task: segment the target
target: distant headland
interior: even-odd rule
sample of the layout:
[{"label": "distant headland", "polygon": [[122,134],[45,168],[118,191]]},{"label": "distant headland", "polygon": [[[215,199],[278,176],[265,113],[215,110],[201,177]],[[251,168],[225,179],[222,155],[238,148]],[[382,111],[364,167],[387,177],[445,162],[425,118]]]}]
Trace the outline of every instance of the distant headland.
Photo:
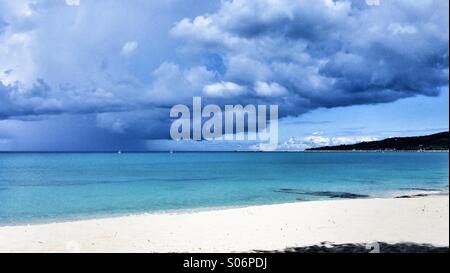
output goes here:
[{"label": "distant headland", "polygon": [[449,132],[442,132],[430,135],[411,137],[395,137],[377,141],[363,142],[349,145],[327,146],[307,149],[306,151],[449,151]]}]

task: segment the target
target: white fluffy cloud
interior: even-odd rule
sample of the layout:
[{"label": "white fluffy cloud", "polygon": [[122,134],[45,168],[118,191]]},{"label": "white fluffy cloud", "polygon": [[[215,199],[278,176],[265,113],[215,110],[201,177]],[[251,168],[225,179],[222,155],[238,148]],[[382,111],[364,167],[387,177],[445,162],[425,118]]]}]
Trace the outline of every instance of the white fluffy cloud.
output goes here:
[{"label": "white fluffy cloud", "polygon": [[296,137],[292,137],[278,146],[278,150],[287,150],[285,151],[294,150],[304,150],[310,148],[320,147],[325,146],[332,146],[349,144],[353,144],[361,142],[373,141],[378,140],[376,137],[366,136],[327,136],[320,132],[315,132],[309,136],[300,138]]},{"label": "white fluffy cloud", "polygon": [[177,64],[170,62],[163,62],[158,68],[153,71],[151,75],[154,79],[149,89],[145,93],[145,97],[144,101],[148,104],[159,106],[164,106],[171,107],[175,104],[192,102],[192,96],[202,96],[202,88],[210,84],[214,81],[214,74],[204,66],[200,66],[184,69]]},{"label": "white fluffy cloud", "polygon": [[220,82],[207,85],[203,88],[203,92],[206,96],[211,97],[223,97],[221,98],[234,97],[239,96],[243,94],[245,90],[245,87],[244,87],[232,82],[225,82]]},{"label": "white fluffy cloud", "polygon": [[65,3],[70,6],[79,6],[80,4],[80,0],[65,0]]},{"label": "white fluffy cloud", "polygon": [[139,44],[135,41],[127,41],[123,46],[121,50],[121,55],[124,56],[128,56],[132,55],[135,50],[137,49],[138,45]]},{"label": "white fluffy cloud", "polygon": [[370,6],[379,6],[380,4],[380,0],[366,0],[366,4]]},{"label": "white fluffy cloud", "polygon": [[394,34],[414,34],[418,31],[417,30],[414,26],[410,25],[401,25],[397,23],[393,23],[388,26],[388,30],[392,32]]},{"label": "white fluffy cloud", "polygon": [[268,97],[274,97],[282,95],[287,94],[287,89],[275,82],[271,82],[267,83],[268,82],[257,81],[255,84],[254,90],[255,90],[257,95],[259,96]]}]

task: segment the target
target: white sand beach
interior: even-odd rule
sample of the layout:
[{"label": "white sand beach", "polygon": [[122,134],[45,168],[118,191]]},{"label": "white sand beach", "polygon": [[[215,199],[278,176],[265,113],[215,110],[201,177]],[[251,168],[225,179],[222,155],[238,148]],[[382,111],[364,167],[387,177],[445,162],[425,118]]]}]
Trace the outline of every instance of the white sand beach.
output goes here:
[{"label": "white sand beach", "polygon": [[8,226],[0,227],[0,252],[244,252],[256,250],[282,250],[288,247],[316,245],[326,241],[338,244],[343,243],[368,243],[376,241],[391,243],[407,242],[440,246],[449,246],[449,195],[402,199],[363,199],[301,202],[295,203],[183,213],[147,214],[101,219],[22,226]]}]

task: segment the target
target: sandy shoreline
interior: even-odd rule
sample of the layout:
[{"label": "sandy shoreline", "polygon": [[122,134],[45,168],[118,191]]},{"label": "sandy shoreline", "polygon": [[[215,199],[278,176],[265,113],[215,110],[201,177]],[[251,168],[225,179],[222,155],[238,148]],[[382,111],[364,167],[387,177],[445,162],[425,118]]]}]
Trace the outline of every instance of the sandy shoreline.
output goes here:
[{"label": "sandy shoreline", "polygon": [[326,241],[338,244],[379,242],[394,243],[406,242],[449,247],[449,195],[401,199],[388,198],[384,199],[365,199],[317,201],[235,208],[184,213],[146,214],[100,219],[22,226],[10,226],[0,227],[0,252],[226,252],[240,252],[258,250],[281,250],[286,248],[316,245]]}]

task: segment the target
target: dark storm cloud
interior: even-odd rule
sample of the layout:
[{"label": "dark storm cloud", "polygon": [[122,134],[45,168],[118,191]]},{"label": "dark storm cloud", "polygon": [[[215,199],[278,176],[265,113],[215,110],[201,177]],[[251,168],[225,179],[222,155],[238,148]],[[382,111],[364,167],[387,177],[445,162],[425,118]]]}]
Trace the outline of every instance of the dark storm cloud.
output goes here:
[{"label": "dark storm cloud", "polygon": [[[281,117],[296,116],[318,108],[383,103],[418,95],[437,96],[441,87],[448,84],[448,1],[437,0],[397,1],[379,1],[285,0],[234,0],[211,5],[212,13],[200,8],[198,12],[174,11],[181,2],[187,11],[192,4],[172,0],[168,6],[143,1],[136,4],[126,1],[111,7],[104,1],[84,2],[76,7],[44,0],[38,7],[19,1],[0,7],[0,119],[24,118],[30,116],[69,114],[95,114],[95,126],[123,136],[132,136],[144,139],[168,137],[169,107],[179,103],[191,104],[193,96],[202,96],[203,103],[230,104],[278,104]],[[130,14],[123,14],[125,5]],[[101,19],[97,15],[101,12],[105,14]]]},{"label": "dark storm cloud", "polygon": [[35,83],[29,88],[25,90],[21,90],[18,85],[11,85],[5,86],[0,81],[0,119],[12,119],[27,120],[37,118],[42,115],[75,114],[86,114],[110,112],[126,112],[132,109],[130,105],[126,102],[111,99],[102,92],[98,90],[75,90],[64,92],[53,92],[49,85],[42,79],[37,79]]},{"label": "dark storm cloud", "polygon": [[[223,80],[244,86],[248,89],[240,100],[261,100],[271,103],[278,103],[283,114],[297,115],[319,107],[331,107],[390,102],[402,98],[419,95],[434,96],[439,95],[439,88],[448,84],[448,1],[380,1],[379,5],[369,5],[363,1],[238,1],[223,1],[221,9],[216,13],[180,21],[172,31],[173,35],[187,41],[193,53],[201,48],[204,53],[221,52],[227,69]],[[289,91],[281,96],[271,94],[270,89],[260,93],[255,82],[275,83]]]}]

